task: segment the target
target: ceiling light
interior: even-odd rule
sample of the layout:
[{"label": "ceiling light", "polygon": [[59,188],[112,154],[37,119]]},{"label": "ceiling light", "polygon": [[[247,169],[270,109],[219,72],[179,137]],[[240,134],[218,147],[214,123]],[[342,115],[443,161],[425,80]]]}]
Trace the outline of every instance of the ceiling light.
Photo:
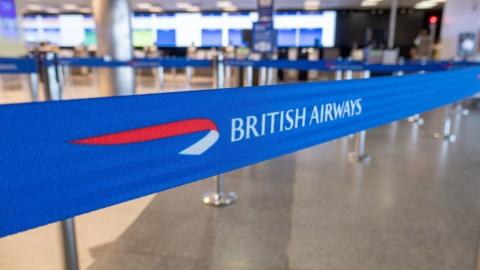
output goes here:
[{"label": "ceiling light", "polygon": [[223,8],[224,11],[230,12],[234,12],[238,11],[238,7],[231,5],[233,6]]},{"label": "ceiling light", "polygon": [[361,6],[363,7],[367,7],[376,6],[378,5],[378,1],[370,0],[365,0],[361,2]]},{"label": "ceiling light", "polygon": [[217,3],[217,7],[222,8],[228,8],[234,6],[230,1],[220,1],[218,2]]},{"label": "ceiling light", "polygon": [[199,12],[202,10],[197,6],[188,6],[190,7],[184,9],[188,12]]},{"label": "ceiling light", "polygon": [[178,2],[176,5],[177,8],[182,9],[187,9],[192,7],[193,6],[189,3],[183,2]]},{"label": "ceiling light", "polygon": [[73,11],[78,9],[78,6],[74,4],[65,4],[61,6],[63,7],[62,8],[65,10],[69,11]]},{"label": "ceiling light", "polygon": [[320,9],[321,1],[319,0],[306,0],[304,3],[304,9],[307,10],[316,10]]},{"label": "ceiling light", "polygon": [[40,5],[34,4],[29,4],[28,6],[27,4],[27,9],[30,11],[42,11],[43,9],[44,8]]},{"label": "ceiling light", "polygon": [[434,1],[430,1],[426,0],[427,1],[422,1],[418,3],[414,6],[417,9],[429,9],[434,7],[438,4]]},{"label": "ceiling light", "polygon": [[85,7],[83,7],[78,10],[82,13],[92,13],[92,12],[91,8]]},{"label": "ceiling light", "polygon": [[153,13],[158,13],[163,12],[163,8],[162,8],[159,6],[152,6],[153,7],[149,8],[149,11]]},{"label": "ceiling light", "polygon": [[60,12],[61,11],[57,8],[46,8],[45,10],[47,13],[56,14]]},{"label": "ceiling light", "polygon": [[137,8],[140,9],[148,9],[152,8],[152,4],[151,3],[143,2],[138,4],[137,3]]}]

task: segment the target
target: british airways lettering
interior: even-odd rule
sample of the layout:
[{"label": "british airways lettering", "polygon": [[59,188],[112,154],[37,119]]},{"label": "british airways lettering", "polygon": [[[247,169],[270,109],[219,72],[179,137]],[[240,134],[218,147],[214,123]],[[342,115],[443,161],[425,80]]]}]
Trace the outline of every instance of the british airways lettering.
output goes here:
[{"label": "british airways lettering", "polygon": [[231,134],[230,138],[231,142],[236,142],[265,136],[281,132],[285,132],[314,125],[335,121],[340,119],[358,116],[362,114],[362,99],[351,99],[340,102],[334,102],[306,107],[294,108],[285,110],[263,113],[259,115],[250,115],[243,117],[239,117],[231,119]]}]

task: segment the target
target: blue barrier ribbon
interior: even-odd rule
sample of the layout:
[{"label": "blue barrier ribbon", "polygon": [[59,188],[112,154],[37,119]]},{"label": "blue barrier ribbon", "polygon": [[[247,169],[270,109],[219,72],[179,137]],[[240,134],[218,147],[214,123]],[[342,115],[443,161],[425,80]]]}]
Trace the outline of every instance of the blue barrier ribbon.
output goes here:
[{"label": "blue barrier ribbon", "polygon": [[200,60],[184,58],[136,58],[129,61],[109,60],[104,58],[96,57],[91,58],[58,58],[57,60],[53,60],[48,63],[52,64],[56,62],[56,63],[63,66],[79,66],[92,67],[101,68],[99,67],[112,68],[126,66],[130,66],[135,68],[139,68],[156,67],[160,66],[168,68],[202,67],[210,67],[212,62],[208,60]]},{"label": "blue barrier ribbon", "polygon": [[167,68],[175,68],[196,67],[200,68],[203,67],[212,67],[212,60],[204,60],[184,58],[138,58],[134,59],[132,65],[137,68],[148,67],[157,67],[159,66]]},{"label": "blue barrier ribbon", "polygon": [[161,191],[270,159],[432,109],[469,97],[480,91],[480,68],[468,68],[444,72],[388,78],[319,83],[291,84],[272,86],[131,96],[9,105],[0,106],[0,150],[0,236],[4,236]]},{"label": "blue barrier ribbon", "polygon": [[38,71],[37,66],[36,60],[33,58],[0,58],[0,74],[18,74],[31,73],[35,73]]},{"label": "blue barrier ribbon", "polygon": [[258,61],[244,60],[226,60],[226,65],[244,67],[251,66],[257,68],[264,67],[271,68],[286,69],[307,70],[330,71],[337,71],[335,70],[345,71],[349,70],[354,71],[361,71],[368,70],[372,72],[379,72],[390,73],[400,71],[408,72],[431,71],[438,71],[447,70],[454,67],[461,67],[466,66],[460,63],[457,64],[449,62],[424,62],[399,64],[395,65],[375,64],[370,64],[358,61],[346,61],[324,60],[313,61],[307,60],[262,60]]}]

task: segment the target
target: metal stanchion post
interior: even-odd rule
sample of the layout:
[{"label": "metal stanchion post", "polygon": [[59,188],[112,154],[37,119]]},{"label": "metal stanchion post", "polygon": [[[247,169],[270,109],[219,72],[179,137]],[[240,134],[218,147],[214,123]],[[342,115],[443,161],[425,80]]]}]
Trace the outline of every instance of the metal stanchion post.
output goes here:
[{"label": "metal stanchion post", "polygon": [[177,89],[177,70],[176,68],[172,68],[172,73],[174,84],[174,89]]},{"label": "metal stanchion post", "polygon": [[39,86],[38,75],[35,73],[30,73],[28,76],[29,87],[31,95],[32,101],[37,102],[35,101],[39,101]]},{"label": "metal stanchion post", "polygon": [[227,65],[225,66],[226,86],[231,87],[232,85],[232,70],[230,65]]},{"label": "metal stanchion post", "polygon": [[187,81],[187,88],[190,89],[191,89],[192,77],[192,67],[186,67],[185,69]]},{"label": "metal stanchion post", "polygon": [[342,70],[339,70],[335,71],[335,80],[338,81],[342,80],[343,78],[343,72]]},{"label": "metal stanchion post", "polygon": [[79,270],[79,266],[77,246],[76,240],[75,225],[73,218],[69,218],[61,222],[64,245],[65,265],[66,269],[71,270]]},{"label": "metal stanchion post", "polygon": [[51,64],[56,60],[56,55],[53,53],[47,53],[46,55],[46,59],[50,64],[46,67],[45,74],[46,77],[44,81],[45,81],[45,92],[46,100],[58,100],[62,99],[63,91],[62,86],[60,83],[58,72],[57,68],[55,64]]},{"label": "metal stanchion post", "polygon": [[[62,88],[59,81],[59,71],[54,60],[56,59],[56,55],[53,53],[48,53],[44,56],[46,61],[50,65],[41,65],[45,69],[40,72],[42,75],[42,80],[44,84],[44,88],[46,100],[62,100]],[[60,222],[61,223],[63,238],[63,242],[65,254],[65,263],[66,269],[71,270],[79,270],[79,262],[78,257],[74,222],[74,218],[70,218]]]},{"label": "metal stanchion post", "polygon": [[[424,120],[419,113],[414,115],[407,118],[407,120],[408,122],[417,124],[418,125],[422,125],[424,124]],[[395,73],[395,76],[403,76],[404,74],[404,72],[403,71],[399,71]]]},{"label": "metal stanchion post", "polygon": [[[216,187],[215,191],[204,194],[203,198],[203,202],[208,205],[219,207],[222,206],[227,206],[233,204],[237,199],[237,195],[233,192],[226,192],[224,185],[224,174],[216,175],[215,182]],[[216,88],[223,88],[225,81],[224,65],[223,60],[223,55],[219,54],[214,66],[216,70],[215,74]]]},{"label": "metal stanchion post", "polygon": [[355,151],[350,153],[349,154],[349,160],[352,162],[366,164],[370,163],[372,159],[372,157],[365,152],[366,136],[366,131],[361,131],[355,135]]},{"label": "metal stanchion post", "polygon": [[259,72],[259,80],[258,85],[263,86],[261,85],[266,85],[267,81],[267,68],[265,67],[260,67]]},{"label": "metal stanchion post", "polygon": [[353,71],[351,70],[347,70],[345,73],[345,78],[346,80],[350,80],[353,79]]},{"label": "metal stanchion post", "polygon": [[267,84],[269,85],[273,85],[274,83],[274,77],[275,69],[270,67],[267,70]]},{"label": "metal stanchion post", "polygon": [[[348,156],[350,161],[356,163],[367,164],[371,162],[372,158],[370,155],[366,154],[365,147],[366,149],[366,131],[364,130],[354,135],[356,136],[355,137],[355,143],[354,152],[349,153]],[[370,71],[368,70],[364,70],[362,78],[366,79],[370,78]]]},{"label": "metal stanchion post", "polygon": [[470,110],[464,107],[462,103],[462,101],[458,101],[460,102],[456,103],[456,112],[462,115],[466,116],[470,114]]},{"label": "metal stanchion post", "polygon": [[245,86],[249,87],[253,86],[253,67],[251,66],[247,66],[246,69],[246,82]]},{"label": "metal stanchion post", "polygon": [[434,134],[434,137],[438,139],[442,139],[445,141],[451,142],[455,142],[456,141],[456,137],[452,132],[452,105],[447,105],[445,109],[445,118],[444,122],[443,133],[438,132]]},{"label": "metal stanchion post", "polygon": [[165,79],[164,68],[163,66],[159,66],[157,69],[157,73],[159,84],[160,89],[164,89],[165,85]]},{"label": "metal stanchion post", "polygon": [[237,197],[236,193],[232,192],[225,192],[224,189],[224,176],[225,175],[221,174],[216,176],[215,180],[216,190],[213,192],[208,193],[203,196],[203,202],[208,205],[220,207],[218,206],[227,206],[232,204],[236,202],[237,198]]}]

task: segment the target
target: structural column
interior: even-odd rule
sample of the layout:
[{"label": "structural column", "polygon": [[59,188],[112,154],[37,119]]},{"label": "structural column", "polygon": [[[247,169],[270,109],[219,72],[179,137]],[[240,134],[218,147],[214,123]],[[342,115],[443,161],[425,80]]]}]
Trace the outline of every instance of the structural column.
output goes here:
[{"label": "structural column", "polygon": [[[93,11],[96,25],[97,47],[97,56],[112,60],[125,61],[130,61],[133,57],[132,35],[131,24],[132,10],[130,0],[92,0]],[[100,92],[102,96],[123,95],[130,95],[135,93],[135,74],[133,68],[129,67],[116,67],[118,68],[100,69]]]},{"label": "structural column", "polygon": [[396,24],[397,16],[398,4],[398,0],[391,0],[390,18],[389,23],[388,42],[388,47],[389,49],[393,49],[395,45],[395,38]]}]

